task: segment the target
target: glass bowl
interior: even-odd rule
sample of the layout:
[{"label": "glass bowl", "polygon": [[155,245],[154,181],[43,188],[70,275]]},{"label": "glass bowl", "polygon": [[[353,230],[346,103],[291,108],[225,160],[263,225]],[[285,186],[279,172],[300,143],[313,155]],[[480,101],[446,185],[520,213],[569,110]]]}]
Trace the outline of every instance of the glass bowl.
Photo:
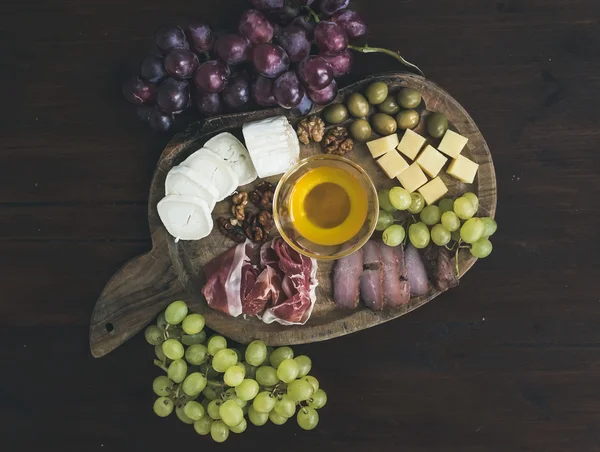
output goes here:
[{"label": "glass bowl", "polygon": [[[374,232],[378,216],[379,206],[376,188],[365,170],[355,163],[345,158],[328,154],[312,156],[302,160],[284,174],[279,183],[274,194],[273,207],[273,216],[276,227],[283,238],[293,249],[306,256],[317,259],[326,260],[338,259],[348,255],[360,249],[368,240]],[[290,213],[289,205],[292,192],[297,181],[308,172],[323,165],[343,169],[356,179],[356,183],[361,185],[367,199],[367,213],[366,218],[358,233],[348,240],[338,245],[322,245],[313,242],[300,235],[294,226]]]}]

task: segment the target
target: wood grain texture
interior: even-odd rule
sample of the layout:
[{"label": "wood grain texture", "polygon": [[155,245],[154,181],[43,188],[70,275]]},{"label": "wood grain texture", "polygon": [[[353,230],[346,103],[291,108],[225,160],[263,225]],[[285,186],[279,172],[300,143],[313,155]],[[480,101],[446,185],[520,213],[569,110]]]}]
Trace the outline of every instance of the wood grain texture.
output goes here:
[{"label": "wood grain texture", "polygon": [[[599,452],[600,398],[599,275],[600,174],[600,112],[594,100],[600,99],[600,4],[595,0],[463,0],[381,1],[352,0],[352,6],[368,19],[370,44],[396,49],[423,68],[428,77],[447,89],[473,117],[491,147],[500,193],[493,255],[474,266],[455,289],[403,318],[338,339],[294,347],[312,358],[314,373],[330,396],[316,431],[305,433],[293,424],[252,428],[217,447],[223,451],[236,451],[272,445],[288,452],[314,451],[507,452]],[[152,248],[145,207],[156,161],[172,135],[154,134],[136,120],[134,109],[122,101],[117,82],[123,66],[149,47],[152,31],[165,21],[180,22],[192,15],[233,31],[247,0],[201,2],[144,0],[24,1],[6,0],[0,4],[0,52],[3,64],[0,76],[0,293],[0,431],[4,451],[151,452],[180,449],[216,449],[215,445],[175,419],[158,419],[152,412],[151,380],[160,373],[152,364],[152,351],[139,334],[104,359],[93,359],[89,349],[89,319],[98,295],[117,267]],[[348,84],[370,74],[399,69],[382,55],[358,55],[353,75],[341,83]],[[195,118],[182,119],[181,129]]]}]

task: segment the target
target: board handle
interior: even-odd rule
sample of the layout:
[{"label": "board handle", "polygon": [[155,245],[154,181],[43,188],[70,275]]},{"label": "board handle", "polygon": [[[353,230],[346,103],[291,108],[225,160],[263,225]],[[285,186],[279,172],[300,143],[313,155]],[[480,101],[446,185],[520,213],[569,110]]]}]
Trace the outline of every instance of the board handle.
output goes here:
[{"label": "board handle", "polygon": [[108,282],[96,303],[91,319],[89,336],[91,353],[96,358],[104,356],[128,340],[142,329],[168,304],[176,299],[184,296],[185,291],[165,250],[159,247],[126,263]]}]

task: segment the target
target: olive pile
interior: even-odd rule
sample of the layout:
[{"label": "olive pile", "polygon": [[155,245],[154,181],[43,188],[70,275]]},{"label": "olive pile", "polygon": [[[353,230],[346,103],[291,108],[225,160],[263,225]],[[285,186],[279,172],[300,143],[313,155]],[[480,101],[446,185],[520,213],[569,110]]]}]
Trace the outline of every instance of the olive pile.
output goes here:
[{"label": "olive pile", "polygon": [[[364,94],[356,92],[349,95],[346,99],[345,104],[339,103],[328,106],[323,113],[323,118],[330,124],[341,124],[351,117],[355,118],[348,128],[352,137],[358,141],[365,142],[370,140],[373,132],[381,136],[391,135],[398,130],[414,129],[419,125],[421,116],[418,110],[422,110],[422,98],[420,92],[411,88],[402,88],[395,94],[389,92],[388,86],[383,82],[374,82],[367,87]],[[427,132],[434,138],[441,138],[448,128],[448,120],[442,113],[432,113],[427,120]]]}]

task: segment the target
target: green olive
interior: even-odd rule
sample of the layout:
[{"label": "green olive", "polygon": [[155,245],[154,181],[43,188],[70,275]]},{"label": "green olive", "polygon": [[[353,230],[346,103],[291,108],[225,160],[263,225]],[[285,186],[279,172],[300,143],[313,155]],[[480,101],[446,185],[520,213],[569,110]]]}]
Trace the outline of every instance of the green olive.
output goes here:
[{"label": "green olive", "polygon": [[365,92],[366,96],[368,100],[371,105],[377,105],[383,102],[387,98],[388,94],[388,86],[383,82],[375,82],[368,86]]},{"label": "green olive", "polygon": [[363,119],[357,119],[350,125],[349,130],[351,135],[355,140],[359,141],[364,142],[368,141],[371,137],[372,131],[371,126],[367,120]]},{"label": "green olive", "polygon": [[369,113],[369,104],[366,98],[362,94],[358,93],[353,93],[346,99],[346,104],[350,113],[353,116],[359,118],[366,117]]},{"label": "green olive", "polygon": [[398,104],[402,107],[408,109],[413,109],[417,107],[421,102],[421,94],[417,90],[409,88],[402,88],[397,95]]},{"label": "green olive", "polygon": [[396,117],[396,121],[399,129],[403,130],[415,128],[419,123],[420,119],[419,113],[414,110],[404,110],[399,113]]},{"label": "green olive", "polygon": [[394,115],[398,113],[400,109],[395,99],[392,95],[388,95],[382,103],[378,105],[378,110],[383,113],[391,115]]},{"label": "green olive", "polygon": [[385,136],[393,134],[397,129],[397,124],[393,117],[389,115],[382,113],[377,113],[372,116],[371,121],[372,126],[376,133],[380,135]]},{"label": "green olive", "polygon": [[437,138],[441,138],[445,134],[448,129],[448,121],[444,114],[438,113],[433,113],[427,120],[427,130],[430,136]]},{"label": "green olive", "polygon": [[339,103],[337,104],[333,104],[327,107],[323,112],[323,116],[326,121],[331,124],[340,124],[348,118],[348,111],[344,105]]}]

